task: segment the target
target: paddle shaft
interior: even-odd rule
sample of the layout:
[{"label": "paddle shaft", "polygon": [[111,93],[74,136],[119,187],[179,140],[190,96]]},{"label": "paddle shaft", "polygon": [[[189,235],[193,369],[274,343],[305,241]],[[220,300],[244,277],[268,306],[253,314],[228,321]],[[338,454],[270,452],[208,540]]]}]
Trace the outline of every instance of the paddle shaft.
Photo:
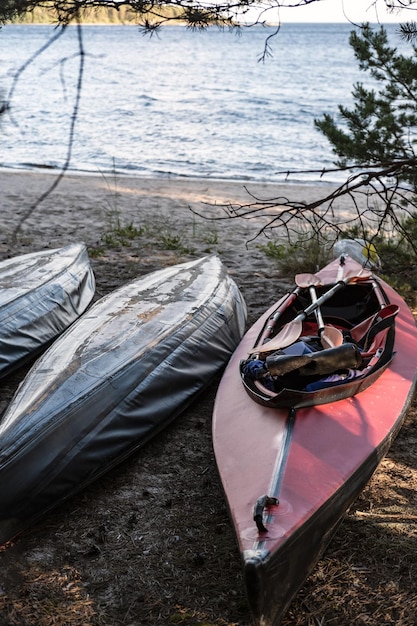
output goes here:
[{"label": "paddle shaft", "polygon": [[[324,323],[320,307],[318,307],[315,312],[316,318],[318,325],[318,329],[320,334],[323,331],[324,327]],[[309,288],[311,298],[312,302],[313,303],[317,302],[317,296],[315,288],[312,284]]]},{"label": "paddle shaft", "polygon": [[307,318],[311,313],[316,311],[321,305],[332,297],[336,293],[346,285],[349,280],[350,279],[346,279],[338,282],[332,287],[313,302],[303,311],[298,315],[295,318],[290,324],[294,322],[301,322]]},{"label": "paddle shaft", "polygon": [[[251,352],[260,354],[267,352],[285,348],[295,342],[300,337],[302,330],[302,323],[310,314],[318,309],[325,302],[333,296],[336,292],[345,287],[348,283],[363,279],[368,279],[373,274],[363,270],[362,267],[358,273],[357,268],[353,271],[345,268],[345,261],[343,255],[340,259],[340,263],[337,274],[338,278],[337,282],[314,302],[292,320],[282,327],[280,331],[270,340],[261,346],[257,345],[256,349]],[[302,287],[304,283],[306,287],[317,286],[317,276],[313,275],[307,275],[307,281],[296,281],[297,286]]]},{"label": "paddle shaft", "polygon": [[[318,307],[315,312],[318,328],[318,333],[321,340],[321,343],[324,349],[337,347],[335,346],[343,344],[343,335],[340,330],[333,327],[326,326],[324,322],[320,307]],[[317,300],[316,288],[312,284],[309,288],[312,302],[314,304]]]},{"label": "paddle shaft", "polygon": [[[279,310],[274,314],[270,317],[269,322],[263,333],[263,336],[261,336],[261,341],[269,337],[272,331],[275,327],[276,323],[282,314],[283,309],[282,308],[285,303],[287,307],[299,295],[300,289],[298,286],[296,289],[282,298],[279,303]],[[260,340],[258,339],[257,344]]]},{"label": "paddle shaft", "polygon": [[253,352],[257,352],[259,354],[284,348],[293,343],[298,339],[302,331],[302,321],[306,319],[311,313],[316,311],[319,307],[352,280],[352,277],[346,277],[345,279],[338,282],[308,306],[305,310],[300,313],[291,321],[286,324],[279,332],[276,336],[262,346],[258,346]]}]

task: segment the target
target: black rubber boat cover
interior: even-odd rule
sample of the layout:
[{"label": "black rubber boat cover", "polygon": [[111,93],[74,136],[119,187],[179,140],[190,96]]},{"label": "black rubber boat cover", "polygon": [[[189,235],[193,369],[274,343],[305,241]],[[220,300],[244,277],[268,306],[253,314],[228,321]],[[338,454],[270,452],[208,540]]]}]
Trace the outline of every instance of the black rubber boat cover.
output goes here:
[{"label": "black rubber boat cover", "polygon": [[38,353],[66,329],[84,312],[94,296],[95,282],[86,247],[83,243],[75,243],[62,248],[40,251],[6,259],[0,263],[0,377],[4,376]]},{"label": "black rubber boat cover", "polygon": [[243,334],[246,318],[246,308],[243,298],[218,257],[210,256],[155,272],[128,284],[101,299],[45,352],[29,373],[11,403],[0,425],[0,542],[5,542],[63,499],[76,492],[128,456],[159,431],[183,410],[226,364]]}]

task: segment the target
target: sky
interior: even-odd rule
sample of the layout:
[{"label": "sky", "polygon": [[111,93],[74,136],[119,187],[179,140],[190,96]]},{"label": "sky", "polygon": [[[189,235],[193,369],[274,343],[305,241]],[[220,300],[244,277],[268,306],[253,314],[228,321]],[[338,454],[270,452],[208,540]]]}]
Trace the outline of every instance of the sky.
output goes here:
[{"label": "sky", "polygon": [[406,21],[411,19],[411,15],[414,17],[417,13],[405,10],[399,13],[392,14],[387,11],[385,1],[383,0],[367,0],[319,0],[308,5],[299,7],[294,7],[286,9],[280,9],[280,16],[281,22],[344,22],[351,21],[356,23],[371,22],[379,22],[384,23]]}]

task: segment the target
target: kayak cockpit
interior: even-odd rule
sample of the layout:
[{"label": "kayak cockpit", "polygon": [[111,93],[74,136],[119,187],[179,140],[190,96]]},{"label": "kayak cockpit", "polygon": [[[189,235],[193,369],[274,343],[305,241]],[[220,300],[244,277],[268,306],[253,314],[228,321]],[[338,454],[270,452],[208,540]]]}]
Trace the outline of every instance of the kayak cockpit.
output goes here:
[{"label": "kayak cockpit", "polygon": [[[268,319],[247,359],[240,362],[240,372],[243,384],[250,397],[257,402],[266,406],[295,408],[322,404],[352,396],[366,388],[386,369],[394,354],[395,320],[399,306],[391,304],[377,278],[370,272],[363,273],[363,269],[355,260],[343,258],[343,265],[346,278],[323,284],[319,272],[315,275],[305,274],[296,277],[297,288],[284,299]],[[340,269],[340,259],[334,261],[322,270],[324,276],[335,279]]]}]

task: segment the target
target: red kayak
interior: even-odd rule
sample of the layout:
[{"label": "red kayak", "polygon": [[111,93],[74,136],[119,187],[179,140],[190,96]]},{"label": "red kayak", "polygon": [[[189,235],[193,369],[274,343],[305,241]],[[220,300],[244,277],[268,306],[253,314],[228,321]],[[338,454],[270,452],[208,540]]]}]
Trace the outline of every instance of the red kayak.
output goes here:
[{"label": "red kayak", "polygon": [[292,600],[326,547],[345,512],[369,480],[401,426],[414,389],[417,365],[417,330],[412,314],[400,296],[388,285],[348,256],[343,255],[316,274],[301,274],[296,277],[296,288],[267,311],[245,335],[231,359],[221,380],[214,407],[213,440],[215,455],[242,557],[248,598],[255,624],[259,626],[277,626]]}]

